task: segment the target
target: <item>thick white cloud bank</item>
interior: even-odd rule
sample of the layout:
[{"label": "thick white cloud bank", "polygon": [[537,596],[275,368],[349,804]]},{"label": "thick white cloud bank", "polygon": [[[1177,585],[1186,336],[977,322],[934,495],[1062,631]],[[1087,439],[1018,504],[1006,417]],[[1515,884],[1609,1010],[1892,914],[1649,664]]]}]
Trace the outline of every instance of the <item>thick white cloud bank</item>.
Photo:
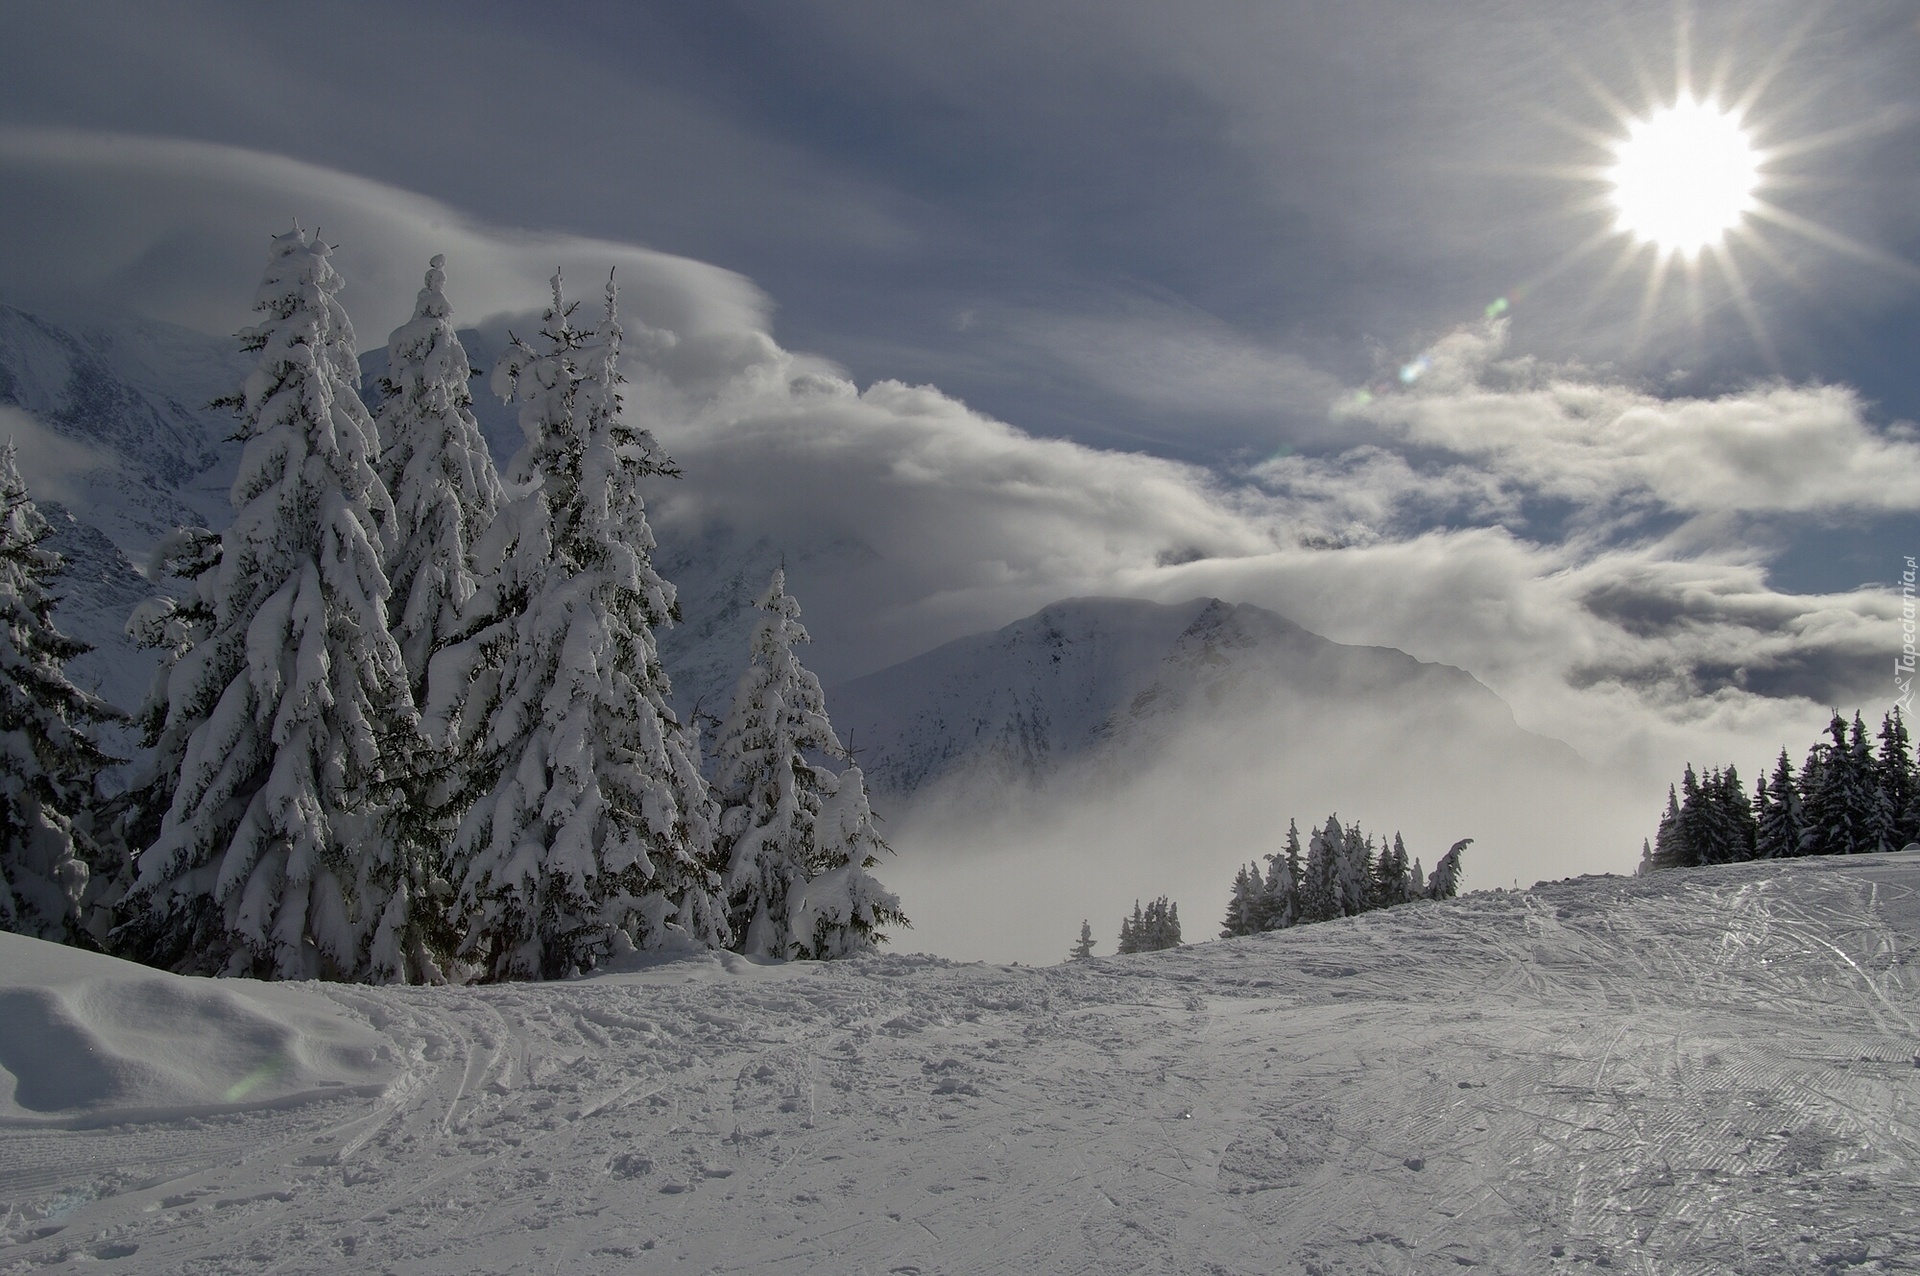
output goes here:
[{"label": "thick white cloud bank", "polygon": [[[1589,818],[1598,793],[1645,808],[1606,816],[1620,846],[1550,860],[1557,870],[1628,868],[1678,765],[1737,762],[1749,779],[1782,743],[1803,752],[1833,704],[1879,712],[1892,698],[1900,600],[1886,588],[1810,597],[1770,586],[1765,518],[1839,518],[1920,510],[1920,443],[1912,426],[1877,424],[1845,388],[1772,385],[1709,400],[1670,400],[1590,374],[1502,360],[1497,329],[1458,333],[1435,346],[1427,374],[1407,390],[1330,410],[1329,437],[1350,434],[1352,446],[1281,457],[1233,475],[1028,435],[928,386],[850,384],[831,364],[783,350],[772,337],[768,300],[738,274],[629,245],[493,229],[422,197],[287,159],[197,143],[13,130],[0,132],[0,187],[11,249],[0,262],[0,290],[23,297],[103,298],[214,333],[242,326],[267,237],[296,217],[334,242],[363,348],[405,318],[427,257],[444,251],[460,321],[492,329],[538,308],[557,266],[589,297],[615,267],[629,331],[628,410],[652,426],[687,473],[652,504],[663,554],[693,544],[757,572],[757,555],[785,556],[816,641],[810,660],[832,682],[1075,595],[1122,594],[1170,601],[1205,594],[1267,606],[1339,641],[1387,645],[1466,668],[1512,703],[1523,727],[1571,742],[1605,777],[1520,822],[1496,815],[1517,842]],[[1425,818],[1397,807],[1384,779],[1378,808],[1341,810],[1370,826]],[[1274,816],[1324,819],[1324,803]],[[1211,920],[1214,901],[1194,899],[1190,915]]]}]

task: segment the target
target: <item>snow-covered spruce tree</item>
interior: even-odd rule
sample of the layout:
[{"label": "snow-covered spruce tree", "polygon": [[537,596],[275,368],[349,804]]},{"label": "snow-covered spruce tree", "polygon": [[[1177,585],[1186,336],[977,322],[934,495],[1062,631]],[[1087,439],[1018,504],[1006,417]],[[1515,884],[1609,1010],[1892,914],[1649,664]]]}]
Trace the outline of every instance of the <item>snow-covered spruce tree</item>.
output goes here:
[{"label": "snow-covered spruce tree", "polygon": [[806,882],[801,901],[792,907],[793,957],[809,960],[828,960],[866,951],[887,940],[881,925],[910,926],[897,898],[878,883],[867,870],[878,864],[878,852],[890,850],[875,829],[863,772],[851,764],[833,779],[832,790],[825,794],[815,833],[822,867]]},{"label": "snow-covered spruce tree", "polygon": [[106,804],[113,837],[131,858],[157,842],[166,813],[170,809],[191,733],[202,718],[190,715],[170,716],[172,675],[186,655],[213,632],[212,592],[200,579],[218,565],[221,552],[221,535],[204,528],[181,528],[161,540],[149,560],[148,579],[156,581],[174,579],[184,583],[184,597],[156,596],[135,607],[124,630],[138,648],[158,651],[158,661],[145,698],[133,719],[145,751],[138,759],[127,790]]},{"label": "snow-covered spruce tree", "polygon": [[51,619],[56,600],[48,588],[63,566],[59,556],[41,545],[51,529],[31,499],[18,471],[13,443],[0,446],[0,929],[69,944],[87,938],[82,908],[90,877],[98,870],[110,871],[91,835],[97,777],[108,760],[94,741],[89,728],[118,717],[104,702],[75,686],[65,674],[65,661],[89,648],[59,632]]},{"label": "snow-covered spruce tree", "polygon": [[1342,915],[1339,902],[1337,859],[1344,836],[1336,816],[1330,816],[1325,826],[1310,835],[1300,888],[1300,923],[1312,923],[1328,920]]},{"label": "snow-covered spruce tree", "polygon": [[291,978],[395,978],[402,972],[376,969],[368,954],[391,924],[389,905],[405,867],[393,862],[384,828],[393,800],[392,759],[410,743],[413,715],[401,658],[386,625],[384,556],[391,505],[374,468],[377,431],[359,398],[352,329],[335,296],[341,284],[326,246],[297,229],[276,238],[256,305],[263,321],[241,335],[260,361],[230,405],[240,414],[245,445],[232,495],[236,518],[221,538],[218,559],[198,575],[193,607],[205,615],[205,629],[167,670],[165,732],[182,739],[177,784],[155,843],[141,854],[124,937],[132,956],[178,971]]},{"label": "snow-covered spruce tree", "polygon": [[1296,821],[1290,818],[1287,839],[1282,851],[1266,857],[1268,865],[1260,915],[1260,929],[1264,931],[1288,928],[1302,920],[1300,887],[1303,871],[1302,849]]},{"label": "snow-covered spruce tree", "polygon": [[[389,560],[392,626],[416,704],[425,702],[427,671],[432,654],[460,635],[481,571],[475,552],[503,497],[501,482],[471,407],[471,366],[455,330],[445,288],[444,257],[432,257],[411,318],[390,334],[377,421],[383,445],[378,468],[394,504],[394,536]],[[447,844],[461,812],[455,802],[468,788],[460,757],[425,747],[413,753],[402,781],[407,798],[394,819],[395,854],[410,866],[407,890],[392,901],[426,950],[448,953],[461,941],[457,917],[448,914]],[[384,946],[378,957],[392,962]]]},{"label": "snow-covered spruce tree", "polygon": [[1701,864],[1715,864],[1743,862],[1753,858],[1757,827],[1753,810],[1735,767],[1729,766],[1723,771],[1717,768],[1709,774],[1700,789],[1699,850]]},{"label": "snow-covered spruce tree", "polygon": [[463,611],[476,592],[475,548],[502,499],[502,488],[485,440],[471,411],[470,364],[454,328],[445,288],[444,257],[434,256],[410,320],[393,331],[387,345],[388,369],[380,384],[384,395],[376,416],[383,444],[378,469],[393,502],[395,535],[390,564],[392,631],[401,651],[416,700],[422,700],[429,656],[460,632]]},{"label": "snow-covered spruce tree", "polygon": [[1069,958],[1075,960],[1084,960],[1091,957],[1095,946],[1095,941],[1092,934],[1089,920],[1083,919],[1080,936],[1076,944],[1070,949]]},{"label": "snow-covered spruce tree", "polygon": [[1836,710],[1828,726],[1830,741],[1816,741],[1802,769],[1803,817],[1802,841],[1803,855],[1845,854],[1850,852],[1854,831],[1850,821],[1851,813],[1857,804],[1852,797],[1850,756],[1846,746],[1844,721]]},{"label": "snow-covered spruce tree", "polygon": [[1803,820],[1799,787],[1793,780],[1793,765],[1788,760],[1788,750],[1782,748],[1771,779],[1763,784],[1764,801],[1760,802],[1753,842],[1753,854],[1760,860],[1783,860],[1801,853],[1801,827]]},{"label": "snow-covered spruce tree", "polygon": [[1392,907],[1407,901],[1407,875],[1410,869],[1409,860],[1401,834],[1396,831],[1391,846],[1383,848],[1375,864],[1371,887],[1370,908]]},{"label": "snow-covered spruce tree", "polygon": [[1122,921],[1118,951],[1122,954],[1155,951],[1181,946],[1182,941],[1177,906],[1164,895],[1146,905],[1144,912],[1137,900],[1132,917]]},{"label": "snow-covered spruce tree", "polygon": [[1674,863],[1674,867],[1696,867],[1704,863],[1703,853],[1707,840],[1705,825],[1704,803],[1700,781],[1689,762],[1684,768],[1681,789],[1681,799],[1676,834],[1679,859]]},{"label": "snow-covered spruce tree", "polygon": [[1364,836],[1356,822],[1342,831],[1335,859],[1335,885],[1338,903],[1338,915],[1353,916],[1370,909],[1375,852],[1371,836]]},{"label": "snow-covered spruce tree", "polygon": [[[819,759],[845,759],[848,754],[831,727],[818,679],[801,664],[794,647],[809,640],[797,601],[786,591],[784,571],[778,568],[755,606],[765,613],[751,636],[748,662],[716,741],[717,762],[712,790],[721,810],[717,848],[724,870],[735,949],[747,955],[783,958],[840,955],[879,940],[878,922],[901,920],[898,901],[864,875],[884,845],[873,831],[870,810],[865,809],[864,781],[856,767],[838,776]],[[844,813],[827,811],[857,800],[849,828]]]},{"label": "snow-covered spruce tree", "polygon": [[1650,869],[1657,870],[1681,867],[1683,852],[1680,842],[1680,805],[1675,787],[1670,784],[1668,805],[1662,813],[1652,845]]},{"label": "snow-covered spruce tree", "polygon": [[1902,843],[1896,840],[1898,831],[1898,811],[1885,785],[1881,766],[1872,749],[1861,712],[1856,711],[1852,724],[1849,749],[1855,774],[1859,780],[1861,808],[1861,834],[1855,845],[1856,853],[1883,853],[1898,850]]},{"label": "snow-covered spruce tree", "polygon": [[1254,934],[1260,932],[1260,905],[1265,892],[1265,883],[1257,866],[1242,865],[1236,874],[1220,938],[1230,938]]},{"label": "snow-covered spruce tree", "polygon": [[1909,734],[1898,706],[1883,716],[1875,767],[1878,786],[1892,818],[1891,838],[1895,850],[1915,841],[1920,831],[1920,784],[1916,784]]},{"label": "snow-covered spruce tree", "polygon": [[666,706],[669,684],[658,659],[653,629],[675,618],[674,588],[656,573],[640,483],[649,476],[678,474],[649,433],[621,419],[618,365],[621,338],[611,277],[602,321],[593,330],[576,329],[556,274],[538,350],[517,338],[493,372],[494,390],[519,405],[526,445],[508,470],[507,495],[484,539],[481,557],[498,565],[478,584],[466,632],[430,659],[426,721],[436,745],[462,760],[467,782],[453,800],[467,809],[452,843],[465,957],[485,980],[565,977],[634,947],[660,948],[678,934],[716,948],[728,938],[721,884],[712,866],[712,811],[694,740]]},{"label": "snow-covered spruce tree", "polygon": [[1435,900],[1455,898],[1463,875],[1461,860],[1463,850],[1475,840],[1468,838],[1455,842],[1437,864],[1427,882],[1423,893],[1425,898]]},{"label": "snow-covered spruce tree", "polygon": [[1181,946],[1183,942],[1177,907],[1177,903],[1172,902],[1163,896],[1156,903],[1158,913],[1154,920],[1156,934],[1159,948],[1171,948]]}]

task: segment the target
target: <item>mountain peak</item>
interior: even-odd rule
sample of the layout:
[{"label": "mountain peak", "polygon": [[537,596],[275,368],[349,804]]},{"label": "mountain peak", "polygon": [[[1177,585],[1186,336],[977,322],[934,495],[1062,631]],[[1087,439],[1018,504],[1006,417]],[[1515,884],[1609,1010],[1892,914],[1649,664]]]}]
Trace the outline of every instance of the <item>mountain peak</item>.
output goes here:
[{"label": "mountain peak", "polygon": [[1067,765],[1136,748],[1159,748],[1195,724],[1262,713],[1280,697],[1373,704],[1416,688],[1469,698],[1477,713],[1490,714],[1517,731],[1503,702],[1460,669],[1424,663],[1397,649],[1338,644],[1262,607],[1202,596],[1171,605],[1133,598],[1083,597],[1061,600],[998,630],[959,639],[900,664],[834,688],[828,698],[835,721],[863,744],[862,766],[878,790],[898,798],[913,794],[951,774],[976,773],[996,782],[1038,782]]}]

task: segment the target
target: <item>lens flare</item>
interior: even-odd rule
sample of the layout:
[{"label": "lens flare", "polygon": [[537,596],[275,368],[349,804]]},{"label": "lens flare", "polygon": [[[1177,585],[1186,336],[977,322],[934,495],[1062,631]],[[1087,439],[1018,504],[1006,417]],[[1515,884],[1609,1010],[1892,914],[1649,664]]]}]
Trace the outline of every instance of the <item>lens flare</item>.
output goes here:
[{"label": "lens flare", "polygon": [[1608,171],[1617,228],[1654,247],[1690,258],[1719,243],[1756,208],[1762,158],[1736,115],[1715,104],[1683,96],[1672,106],[1629,124],[1626,137],[1614,146],[1614,163]]}]

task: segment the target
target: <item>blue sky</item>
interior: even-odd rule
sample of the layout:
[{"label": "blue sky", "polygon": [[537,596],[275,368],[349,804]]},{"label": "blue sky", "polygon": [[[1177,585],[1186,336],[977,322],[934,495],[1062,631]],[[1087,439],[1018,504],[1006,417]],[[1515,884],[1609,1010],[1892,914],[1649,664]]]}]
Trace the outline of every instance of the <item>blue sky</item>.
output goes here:
[{"label": "blue sky", "polygon": [[[625,4],[95,4],[13,5],[0,72],[0,295],[27,304],[118,304],[219,334],[242,324],[268,235],[297,216],[335,240],[364,347],[402,319],[427,252],[446,249],[454,301],[479,322],[535,307],[546,270],[621,267],[635,315],[681,338],[648,402],[684,423],[661,429],[684,459],[750,468],[727,440],[838,439],[943,474],[953,511],[923,560],[816,586],[843,613],[903,622],[868,644],[821,618],[821,659],[844,675],[1076,592],[1182,597],[1204,590],[1276,607],[1319,631],[1464,665],[1516,703],[1525,722],[1570,738],[1597,720],[1614,751],[1640,750],[1662,767],[1703,740],[1799,745],[1828,703],[1884,700],[1891,581],[1920,531],[1920,89],[1920,6],[1904,1],[1578,4],[1574,2],[1147,3],[1046,0],[942,6],[834,0]],[[1641,313],[1645,257],[1626,260],[1589,176],[1619,118],[1671,98],[1682,65],[1698,86],[1753,93],[1749,119],[1760,145],[1781,150],[1765,195],[1808,230],[1764,226],[1759,248],[1735,247],[1748,308],[1708,269],[1695,306],[1677,285]],[[924,507],[835,491],[815,507],[781,493],[727,514],[746,533],[903,543],[844,515],[934,518]],[[1043,554],[1001,541],[1012,471],[1049,511],[1031,533],[1074,548]],[[799,394],[743,409],[735,389],[777,365],[791,386],[834,384],[840,416]],[[888,381],[938,387],[932,398],[866,391]]]}]

